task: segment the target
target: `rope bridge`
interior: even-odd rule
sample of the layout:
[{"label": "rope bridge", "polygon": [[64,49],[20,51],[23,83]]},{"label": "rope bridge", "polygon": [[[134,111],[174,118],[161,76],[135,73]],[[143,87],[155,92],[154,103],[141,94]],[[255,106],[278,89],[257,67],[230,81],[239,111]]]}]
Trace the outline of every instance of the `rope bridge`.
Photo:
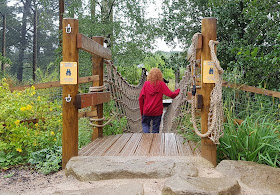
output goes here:
[{"label": "rope bridge", "polygon": [[[195,115],[195,95],[194,93],[191,99],[187,97],[187,93],[197,86],[194,85],[195,81],[191,70],[195,68],[196,58],[195,54],[197,39],[197,35],[195,33],[191,47],[192,51],[192,56],[189,64],[178,86],[181,89],[179,94],[168,107],[165,113],[164,113],[162,122],[163,124],[161,131],[163,133],[177,132],[186,133],[189,128],[193,129],[199,137],[209,137],[215,144],[219,144],[219,137],[222,135],[223,131],[222,123],[223,119],[222,94],[222,87],[221,83],[222,79],[221,75],[223,71],[220,67],[214,51],[214,44],[218,42],[210,42],[209,45],[211,49],[212,60],[219,71],[220,75],[215,87],[212,92],[211,97],[211,103],[208,120],[209,131],[204,134],[200,133],[196,124],[198,120]],[[107,78],[106,82],[117,109],[119,117],[126,117],[128,122],[127,127],[123,132],[137,133],[142,132],[141,117],[138,99],[141,90],[146,80],[146,70],[142,68],[142,74],[138,85],[131,85],[123,78],[111,61],[106,61]],[[190,126],[194,127],[186,127],[185,122],[187,115],[191,120]]]}]

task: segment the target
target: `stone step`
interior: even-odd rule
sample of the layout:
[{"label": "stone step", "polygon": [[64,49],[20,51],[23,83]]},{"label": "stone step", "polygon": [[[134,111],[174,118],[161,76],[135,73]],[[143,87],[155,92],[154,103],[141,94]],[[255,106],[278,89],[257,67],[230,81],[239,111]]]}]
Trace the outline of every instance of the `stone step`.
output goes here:
[{"label": "stone step", "polygon": [[57,195],[144,195],[144,189],[142,184],[134,182],[128,182],[130,183],[119,185],[107,185],[103,187],[90,188],[86,189],[72,190],[67,190],[57,191],[52,194]]},{"label": "stone step", "polygon": [[71,158],[69,162],[67,163],[65,171],[66,175],[72,175],[77,179],[81,181],[93,181],[115,179],[127,179],[144,178],[148,179],[157,178],[167,178],[177,174],[194,177],[198,175],[198,167],[201,166],[210,168],[214,168],[213,167],[210,162],[200,157],[181,157],[177,156],[171,157],[136,157],[134,156],[130,157],[106,156],[80,156]]}]

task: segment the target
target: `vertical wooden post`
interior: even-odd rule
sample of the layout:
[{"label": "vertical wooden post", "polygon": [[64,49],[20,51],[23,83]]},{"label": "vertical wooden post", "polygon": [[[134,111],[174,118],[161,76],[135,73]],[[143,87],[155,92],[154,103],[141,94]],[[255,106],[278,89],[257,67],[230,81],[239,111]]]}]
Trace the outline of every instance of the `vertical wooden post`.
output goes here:
[{"label": "vertical wooden post", "polygon": [[[93,86],[101,86],[104,84],[103,79],[103,61],[104,59],[98,56],[94,55],[92,57],[92,74],[95,75],[99,75],[99,81],[95,81],[93,82]],[[93,127],[92,141],[99,137],[102,137],[103,135],[103,127]],[[98,104],[100,105],[92,106],[92,111],[97,110],[97,118],[99,119],[103,118],[103,104]],[[96,42],[103,46],[104,44],[104,37],[93,37],[92,39]],[[98,125],[102,125],[103,123],[103,121],[98,121],[97,123]]]},{"label": "vertical wooden post", "polygon": [[[210,39],[211,40],[216,40],[217,38],[217,19],[215,18],[203,18],[202,21],[202,31],[201,29],[203,40],[203,44],[201,53],[202,63],[202,75],[203,73],[203,61],[206,60],[211,60],[210,49],[208,44]],[[214,88],[214,84],[210,83],[203,83],[203,81],[201,81],[201,93],[203,97],[203,107],[201,111],[201,123],[202,133],[206,133],[208,130],[208,116],[210,105],[210,94],[213,88]],[[208,160],[215,166],[217,165],[217,156],[216,145],[208,138],[202,138],[201,143],[201,153],[202,157]],[[203,74],[202,77],[203,79]]]},{"label": "vertical wooden post", "polygon": [[[63,119],[62,130],[63,128],[62,137],[62,168],[65,168],[66,164],[70,159],[72,157],[78,155],[78,111],[75,106],[76,96],[78,93],[78,83],[73,85],[63,85],[62,105]],[[62,33],[63,37],[62,42],[63,61],[68,62],[77,62],[77,68],[78,66],[78,50],[76,44],[77,44],[78,24],[78,19],[63,19],[63,24]],[[70,23],[71,31],[70,33],[66,33],[66,28]],[[66,102],[65,98],[69,96],[68,95],[72,98],[70,102]],[[77,78],[78,74],[77,72]],[[77,81],[78,82],[78,77]]]}]

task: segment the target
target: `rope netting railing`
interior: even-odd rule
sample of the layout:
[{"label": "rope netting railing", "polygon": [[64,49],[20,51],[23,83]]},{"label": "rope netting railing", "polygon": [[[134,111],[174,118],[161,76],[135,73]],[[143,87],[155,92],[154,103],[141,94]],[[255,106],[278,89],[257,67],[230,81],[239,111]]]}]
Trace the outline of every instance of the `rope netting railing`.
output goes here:
[{"label": "rope netting railing", "polygon": [[126,128],[123,132],[142,132],[141,117],[139,106],[139,102],[138,100],[140,92],[146,80],[146,70],[142,68],[142,73],[141,78],[138,85],[132,85],[127,82],[121,75],[111,61],[105,61],[106,65],[107,75],[106,73],[107,78],[104,82],[108,84],[109,91],[111,92],[111,96],[116,108],[118,109],[118,113],[120,117],[126,117],[128,123]]}]

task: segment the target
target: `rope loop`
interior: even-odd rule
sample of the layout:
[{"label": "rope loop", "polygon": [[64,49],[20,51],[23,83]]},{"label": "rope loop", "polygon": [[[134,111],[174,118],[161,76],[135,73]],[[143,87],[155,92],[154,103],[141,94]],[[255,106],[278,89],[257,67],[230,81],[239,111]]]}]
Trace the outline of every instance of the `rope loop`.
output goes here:
[{"label": "rope loop", "polygon": [[[192,95],[191,114],[192,115],[191,122],[192,120],[194,130],[197,135],[201,137],[209,137],[215,144],[219,144],[219,139],[223,134],[223,117],[224,113],[223,112],[222,89],[222,75],[224,71],[221,67],[216,55],[214,46],[219,44],[219,42],[217,41],[210,40],[209,43],[211,58],[211,59],[214,63],[215,68],[217,69],[219,74],[219,78],[215,81],[215,86],[212,91],[210,95],[210,106],[208,116],[208,130],[206,133],[202,133],[198,130],[195,117],[195,94]],[[193,76],[193,84],[195,87],[196,81],[195,71],[196,55],[197,41],[198,37],[198,33],[197,33],[192,37],[191,54],[190,63],[192,64]]]}]

